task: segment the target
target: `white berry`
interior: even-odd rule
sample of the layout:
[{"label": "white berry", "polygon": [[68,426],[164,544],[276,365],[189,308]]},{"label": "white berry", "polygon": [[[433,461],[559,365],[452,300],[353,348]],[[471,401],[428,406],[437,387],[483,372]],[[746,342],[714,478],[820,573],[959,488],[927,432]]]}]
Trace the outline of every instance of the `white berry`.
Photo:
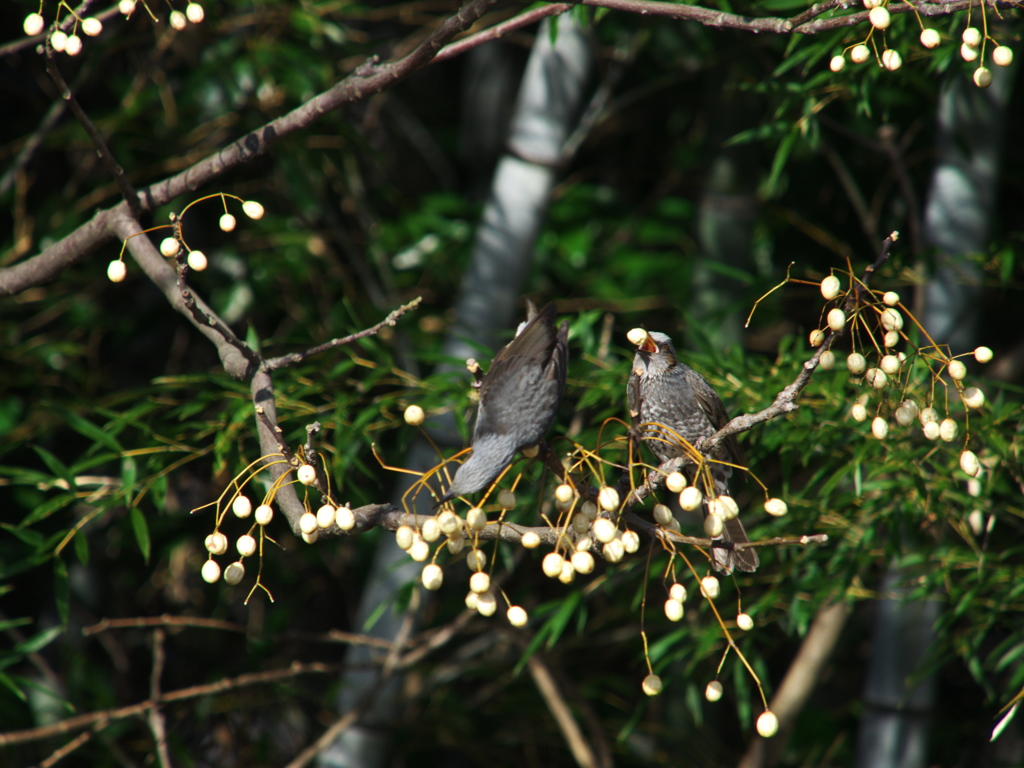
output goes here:
[{"label": "white berry", "polygon": [[981,470],[980,463],[975,453],[969,450],[965,450],[960,457],[960,467],[965,473],[972,477],[977,477]]},{"label": "white berry", "polygon": [[979,346],[974,351],[974,356],[977,361],[981,363],[989,363],[993,358],[993,352],[988,346]]},{"label": "white berry", "polygon": [[234,230],[237,222],[234,216],[229,213],[224,213],[219,220],[219,226],[222,231],[226,232],[230,232]]},{"label": "white berry", "polygon": [[610,520],[606,518],[599,518],[594,521],[593,526],[593,533],[595,538],[602,543],[607,543],[615,539],[618,532],[617,526]]},{"label": "white berry", "polygon": [[594,570],[595,562],[593,556],[588,551],[577,551],[572,555],[571,560],[572,568],[577,572],[581,574],[589,574]]},{"label": "white berry", "polygon": [[470,579],[470,590],[479,594],[486,592],[490,589],[491,580],[489,574],[481,571],[473,574]]},{"label": "white berry", "polygon": [[843,310],[838,308],[833,308],[828,312],[827,320],[829,327],[835,332],[840,332],[845,328],[846,316]]},{"label": "white berry", "polygon": [[757,732],[764,738],[770,738],[776,734],[779,726],[777,716],[769,710],[765,710],[758,718],[756,725]]},{"label": "white berry", "polygon": [[830,350],[826,350],[819,356],[819,366],[824,370],[831,370],[835,367],[836,359],[835,353]]},{"label": "white berry", "polygon": [[441,567],[433,563],[425,566],[421,574],[421,582],[426,589],[433,591],[439,590],[443,583],[443,571]]},{"label": "white berry", "polygon": [[950,418],[945,418],[939,425],[939,435],[942,440],[946,442],[951,442],[957,437],[958,429],[957,422]]},{"label": "white berry", "polygon": [[960,50],[960,54],[963,59],[968,62],[973,62],[978,58],[979,52],[977,48],[971,46],[966,43],[962,43]]},{"label": "white berry", "polygon": [[169,19],[170,24],[175,30],[180,31],[184,29],[187,25],[187,17],[181,12],[176,10],[171,12]]},{"label": "white berry", "polygon": [[1013,50],[1007,46],[997,46],[992,53],[992,60],[997,66],[1006,67],[1011,65],[1013,60]]},{"label": "white berry", "polygon": [[672,584],[669,591],[670,598],[681,603],[685,602],[687,595],[686,587],[682,584],[677,582]]},{"label": "white berry", "polygon": [[624,531],[621,538],[625,551],[629,553],[634,553],[639,550],[640,542],[639,535],[633,531]]},{"label": "white berry", "polygon": [[684,614],[684,607],[682,603],[671,598],[666,600],[664,606],[664,612],[669,621],[676,622],[682,619]]},{"label": "white berry", "polygon": [[[56,52],[64,52],[68,39],[68,35],[61,30],[57,30],[51,35],[50,40],[51,46]],[[219,565],[218,567],[218,576],[219,574]]]},{"label": "white berry", "polygon": [[80,37],[73,33],[72,35],[68,36],[65,47],[65,52],[70,56],[76,56],[81,52],[83,43]]},{"label": "white berry", "polygon": [[262,526],[269,524],[273,518],[273,510],[271,506],[265,504],[258,506],[255,510],[254,518],[256,523]]},{"label": "white berry", "polygon": [[317,516],[310,512],[305,512],[300,518],[299,524],[300,530],[303,534],[311,534],[318,529]]},{"label": "white berry", "polygon": [[243,535],[236,541],[236,548],[240,556],[244,557],[248,557],[254,554],[256,550],[256,539],[250,535]]},{"label": "white berry", "polygon": [[450,536],[446,543],[448,550],[452,555],[456,555],[460,554],[465,546],[466,540],[461,534],[457,536]]},{"label": "white berry", "polygon": [[938,411],[934,408],[929,406],[920,411],[920,419],[923,425],[931,422],[938,423],[939,417]]},{"label": "white berry", "polygon": [[779,498],[769,498],[764,505],[765,512],[772,516],[779,517],[786,515],[788,511],[788,506],[785,501]]},{"label": "white berry", "polygon": [[228,545],[227,537],[222,532],[216,532],[206,537],[205,547],[209,553],[216,555],[222,555],[227,551]]},{"label": "white berry", "polygon": [[885,374],[892,375],[896,374],[899,371],[901,364],[898,358],[894,355],[889,354],[882,357],[880,364],[881,369]]},{"label": "white berry", "polygon": [[982,37],[980,30],[973,27],[967,27],[962,34],[962,42],[975,48],[980,45]]},{"label": "white berry", "polygon": [[498,505],[503,509],[507,510],[515,508],[516,504],[516,497],[513,491],[506,489],[502,489],[498,495]]},{"label": "white berry", "polygon": [[649,696],[655,696],[660,694],[663,686],[661,678],[657,675],[653,674],[649,674],[644,679],[642,683],[642,689],[645,694]]},{"label": "white berry", "polygon": [[880,322],[885,331],[893,330],[898,331],[902,329],[903,325],[903,320],[902,316],[898,310],[892,307],[888,307],[880,313]]},{"label": "white berry", "polygon": [[940,437],[940,427],[938,422],[928,422],[923,424],[923,433],[926,439],[934,441]]},{"label": "white berry", "polygon": [[886,331],[883,338],[883,343],[886,348],[890,348],[894,347],[899,343],[900,337],[899,332],[892,330],[894,331]]},{"label": "white berry", "polygon": [[973,409],[981,408],[985,402],[985,395],[978,387],[970,387],[965,389],[962,394],[963,400],[966,406]]},{"label": "white berry", "polygon": [[890,14],[886,8],[879,6],[870,10],[869,15],[869,22],[877,29],[884,30],[890,25],[891,19]]},{"label": "white berry", "polygon": [[245,495],[239,495],[232,501],[232,511],[235,516],[241,519],[246,519],[252,513],[252,503]]},{"label": "white berry", "polygon": [[93,37],[98,36],[102,31],[103,27],[102,23],[99,19],[92,17],[83,20],[82,25],[82,29],[85,35]]},{"label": "white berry", "polygon": [[485,553],[481,550],[477,548],[473,548],[467,555],[466,562],[468,568],[473,571],[481,571],[487,566],[487,558]]},{"label": "white berry", "polygon": [[825,339],[825,332],[819,329],[812,330],[809,335],[809,343],[811,347],[816,348],[822,345]]},{"label": "white berry", "polygon": [[717,702],[723,697],[723,686],[717,679],[708,683],[705,692],[705,698],[710,702]]},{"label": "white berry", "polygon": [[870,50],[865,44],[858,44],[852,48],[850,54],[851,60],[855,63],[864,63],[870,56]]},{"label": "white berry", "polygon": [[179,243],[174,237],[167,237],[162,240],[159,247],[160,253],[166,257],[173,257],[179,252]]},{"label": "white berry", "polygon": [[685,476],[680,472],[676,471],[669,474],[666,478],[665,483],[666,487],[670,492],[677,493],[681,492],[686,487],[687,483]]},{"label": "white berry", "polygon": [[428,518],[422,524],[420,532],[423,539],[428,542],[433,542],[440,538],[442,531],[438,520],[434,518]]},{"label": "white berry", "polygon": [[541,537],[532,530],[527,530],[519,541],[520,544],[527,549],[536,549],[541,546]]},{"label": "white berry", "polygon": [[128,16],[134,11],[136,0],[119,0],[118,7],[119,12],[123,15]]},{"label": "white berry", "polygon": [[673,517],[671,510],[665,504],[657,504],[653,509],[653,516],[656,522],[660,525],[665,526],[669,525]]},{"label": "white berry", "polygon": [[552,552],[546,555],[542,562],[542,571],[550,578],[558,578],[561,573],[564,559],[560,553]]},{"label": "white berry", "polygon": [[[890,71],[897,71],[902,65],[902,59],[899,53],[892,49],[888,49],[884,51],[883,50],[882,59],[883,66]],[[885,9],[877,9],[881,11]]]},{"label": "white berry", "polygon": [[720,515],[710,511],[709,514],[705,517],[703,525],[705,533],[708,537],[713,539],[721,536],[724,529],[724,520]]},{"label": "white berry", "polygon": [[297,471],[297,478],[301,484],[308,486],[312,484],[316,481],[316,472],[313,466],[308,464],[303,464]]},{"label": "white berry", "polygon": [[973,75],[973,80],[977,87],[982,88],[987,88],[991,85],[993,78],[992,72],[986,67],[983,66],[976,69]]},{"label": "white berry", "polygon": [[618,492],[614,487],[606,486],[601,489],[599,493],[598,500],[601,507],[604,511],[614,512],[618,510],[620,501]]},{"label": "white berry", "polygon": [[845,67],[846,61],[844,56],[836,55],[830,61],[830,70],[835,73],[842,71]]},{"label": "white berry", "polygon": [[895,306],[899,303],[900,299],[899,294],[893,291],[886,291],[883,296],[883,303],[888,306]]},{"label": "white berry", "polygon": [[859,402],[852,405],[850,413],[852,418],[859,422],[865,421],[867,417],[867,410],[864,404]]},{"label": "white berry", "polygon": [[483,616],[487,617],[491,616],[496,612],[497,606],[497,599],[493,592],[486,592],[478,595],[477,602],[477,611]]},{"label": "white berry", "polygon": [[219,580],[221,573],[221,569],[218,563],[211,559],[205,562],[201,570],[201,576],[205,582],[212,584]]},{"label": "white berry", "polygon": [[190,268],[198,272],[204,271],[208,265],[208,259],[202,251],[194,250],[189,252],[187,259],[187,262]]},{"label": "white berry", "polygon": [[863,374],[866,369],[866,360],[862,354],[854,352],[847,357],[847,366],[848,370],[851,374],[858,375]]},{"label": "white berry", "polygon": [[883,417],[877,416],[872,420],[872,433],[875,438],[879,440],[883,440],[887,437],[888,431],[888,423]]},{"label": "white berry", "polygon": [[689,486],[680,493],[679,499],[679,503],[682,509],[686,511],[692,511],[697,509],[702,504],[703,496],[700,490],[694,486]]},{"label": "white berry", "polygon": [[466,519],[469,528],[475,531],[483,530],[487,524],[487,515],[483,509],[478,507],[472,507],[467,513]]},{"label": "white berry", "polygon": [[707,598],[714,599],[718,597],[720,593],[720,584],[718,579],[712,575],[708,575],[701,580],[701,594]]},{"label": "white berry", "polygon": [[30,13],[25,18],[23,22],[23,30],[27,36],[34,36],[40,33],[43,29],[45,25],[44,18],[38,13]]},{"label": "white berry", "polygon": [[749,631],[753,628],[754,624],[752,617],[745,613],[739,613],[736,618],[736,623],[738,628],[744,631]]},{"label": "white berry", "polygon": [[559,484],[555,490],[555,499],[561,503],[568,503],[572,500],[574,495],[572,486],[565,484]]},{"label": "white berry", "polygon": [[614,539],[602,545],[602,556],[609,562],[615,563],[621,561],[625,553],[625,546],[621,539]]},{"label": "white berry", "polygon": [[418,405],[410,405],[405,409],[404,416],[406,423],[412,426],[419,426],[425,421],[425,413],[422,407]]},{"label": "white berry", "polygon": [[[195,24],[201,23],[204,19],[205,15],[202,6],[196,3],[189,3],[186,7],[186,16],[189,21]],[[259,216],[253,216],[250,218],[259,218]]]},{"label": "white berry", "polygon": [[415,536],[415,532],[412,527],[406,525],[402,525],[395,531],[395,540],[400,549],[407,551],[413,544]]},{"label": "white berry", "polygon": [[929,49],[933,49],[940,44],[940,34],[934,29],[929,28],[922,30],[920,37],[920,41],[923,46]]},{"label": "white berry", "polygon": [[335,519],[335,523],[342,531],[351,531],[355,526],[356,520],[353,512],[350,507],[346,506],[337,507]]},{"label": "white berry", "polygon": [[[838,277],[833,275],[829,275],[821,281],[820,290],[823,297],[827,300],[831,300],[840,294],[841,287],[841,283]],[[843,57],[834,57],[845,61]],[[834,69],[832,71],[839,71]]]},{"label": "white berry", "polygon": [[525,609],[520,606],[512,605],[514,606],[510,606],[506,614],[508,620],[511,625],[518,628],[526,625],[528,620],[528,615]]},{"label": "white berry", "polygon": [[322,529],[328,528],[335,522],[336,510],[332,505],[327,504],[322,506],[317,510],[316,515],[317,526]]},{"label": "white berry", "polygon": [[962,361],[958,360],[952,360],[948,365],[948,371],[950,378],[959,381],[964,379],[967,372],[966,367]]},{"label": "white berry", "polygon": [[561,571],[558,577],[560,582],[567,585],[572,583],[574,580],[577,572],[569,560],[564,560],[562,566]]},{"label": "white berry", "polygon": [[647,331],[641,328],[632,328],[626,335],[631,344],[639,346],[646,342],[649,335]]},{"label": "white berry", "polygon": [[126,264],[119,260],[109,262],[107,269],[107,276],[110,281],[116,283],[122,282],[126,277]]},{"label": "white berry", "polygon": [[430,547],[428,543],[421,538],[416,537],[412,545],[408,551],[410,558],[416,562],[424,562],[429,558],[430,552]]}]

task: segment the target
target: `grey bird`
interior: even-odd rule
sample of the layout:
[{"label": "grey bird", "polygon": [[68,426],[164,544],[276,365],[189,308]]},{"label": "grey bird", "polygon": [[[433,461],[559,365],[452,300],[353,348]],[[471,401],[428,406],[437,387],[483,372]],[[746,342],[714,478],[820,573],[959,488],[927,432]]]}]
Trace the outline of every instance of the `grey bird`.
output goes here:
[{"label": "grey bird", "polygon": [[[701,375],[679,360],[670,338],[663,333],[651,332],[646,335],[635,356],[627,390],[627,398],[634,434],[640,435],[660,462],[684,455],[676,434],[692,444],[710,437],[730,420],[721,400],[713,388]],[[735,570],[754,572],[760,563],[755,549],[734,550],[727,547],[712,547],[712,564],[716,570],[729,573]],[[742,464],[742,455],[734,436],[729,436],[718,445],[710,458],[735,464]],[[728,481],[732,474],[732,467],[712,462],[710,467],[717,495],[728,495]],[[726,521],[721,539],[738,543],[749,541],[745,530],[737,517]],[[691,483],[694,479],[696,465],[690,462],[682,468]],[[703,514],[708,515],[706,499]]]},{"label": "grey bird", "polygon": [[532,302],[527,301],[527,320],[519,326],[515,338],[496,354],[490,368],[479,384],[480,396],[470,458],[459,467],[448,491],[441,499],[442,503],[458,496],[477,492],[489,486],[512,460],[516,452],[539,443],[554,421],[564,389],[568,358],[568,325],[565,321],[555,329],[555,305],[550,303],[538,312]]}]

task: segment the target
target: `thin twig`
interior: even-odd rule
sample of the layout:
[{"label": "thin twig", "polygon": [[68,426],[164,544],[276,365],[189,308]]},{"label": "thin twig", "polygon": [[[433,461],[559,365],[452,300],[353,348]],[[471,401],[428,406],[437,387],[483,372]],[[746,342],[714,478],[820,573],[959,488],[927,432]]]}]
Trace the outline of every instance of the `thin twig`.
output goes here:
[{"label": "thin twig", "polygon": [[172,768],[167,742],[165,723],[162,710],[160,705],[162,700],[160,681],[162,676],[165,660],[164,644],[165,634],[163,628],[156,628],[153,633],[153,658],[150,682],[150,700],[152,704],[148,712],[148,723],[154,739],[158,762],[161,768]]},{"label": "thin twig", "polygon": [[423,298],[418,297],[412,301],[394,310],[383,320],[373,326],[342,338],[332,340],[311,348],[302,352],[293,353],[268,360],[264,364],[265,368],[271,371],[296,364],[318,354],[378,333],[383,327],[395,325],[400,317],[410,311],[417,309]]},{"label": "thin twig", "polygon": [[138,216],[141,212],[138,195],[100,133],[81,107],[59,70],[49,36],[45,43],[45,58],[47,71],[57,88],[60,96],[66,103],[91,140],[101,161],[113,178],[133,215]]},{"label": "thin twig", "polygon": [[577,764],[582,768],[598,768],[598,762],[583,733],[572,714],[570,707],[561,693],[550,671],[540,658],[539,652],[534,652],[528,659],[527,666],[534,683],[555,720]]}]

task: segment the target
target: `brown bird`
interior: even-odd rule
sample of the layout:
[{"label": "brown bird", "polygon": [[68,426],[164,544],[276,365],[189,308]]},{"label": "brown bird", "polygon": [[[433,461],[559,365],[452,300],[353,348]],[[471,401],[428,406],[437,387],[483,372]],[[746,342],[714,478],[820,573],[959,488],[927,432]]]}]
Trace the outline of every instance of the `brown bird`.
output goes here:
[{"label": "brown bird", "polygon": [[[682,447],[675,435],[693,444],[702,438],[709,438],[730,420],[721,400],[713,388],[701,375],[679,360],[670,338],[661,332],[646,333],[635,357],[627,391],[627,399],[634,433],[643,435],[645,443],[661,462],[684,455]],[[714,569],[728,573],[736,570],[753,573],[760,563],[755,549],[734,550],[726,547],[712,546],[712,562]],[[734,436],[729,436],[719,443],[709,458],[736,464],[743,462],[741,452]],[[728,481],[732,474],[732,466],[711,462],[710,467],[717,495],[728,495]],[[739,518],[727,519],[721,539],[738,543],[749,541]],[[690,461],[682,469],[692,484],[696,471],[696,465]],[[708,514],[707,499],[704,500],[704,516]]]},{"label": "brown bird", "polygon": [[517,451],[538,444],[553,423],[564,389],[568,358],[568,325],[564,320],[559,329],[555,327],[555,305],[549,303],[540,312],[528,301],[526,322],[521,324],[514,339],[496,354],[489,370],[479,384],[480,396],[470,458],[459,467],[448,491],[440,502],[481,490],[490,485],[513,458]]}]

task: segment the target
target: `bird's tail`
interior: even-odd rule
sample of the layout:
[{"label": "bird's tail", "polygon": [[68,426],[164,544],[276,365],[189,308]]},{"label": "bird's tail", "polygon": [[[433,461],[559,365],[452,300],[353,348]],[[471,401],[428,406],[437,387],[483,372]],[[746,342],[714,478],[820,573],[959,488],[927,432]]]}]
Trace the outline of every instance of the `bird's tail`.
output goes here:
[{"label": "bird's tail", "polygon": [[[718,546],[712,545],[712,565],[715,570],[728,574],[735,571],[748,572],[755,572],[759,565],[759,558],[755,549],[751,548],[736,550],[730,545]],[[746,531],[738,517],[734,517],[725,521],[723,535],[712,541],[730,542],[732,544],[745,543],[749,541]],[[715,473],[715,480],[716,492],[720,495],[729,495],[727,478]],[[705,501],[705,517],[708,513],[707,501]]]}]

